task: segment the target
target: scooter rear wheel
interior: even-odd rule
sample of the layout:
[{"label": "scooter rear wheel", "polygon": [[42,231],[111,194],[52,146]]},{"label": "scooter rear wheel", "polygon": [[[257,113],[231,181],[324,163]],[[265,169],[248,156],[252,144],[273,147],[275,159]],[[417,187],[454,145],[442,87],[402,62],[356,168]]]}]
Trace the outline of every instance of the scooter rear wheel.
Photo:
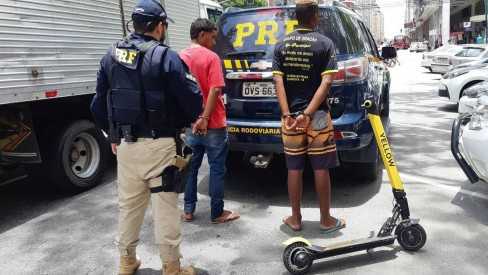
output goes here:
[{"label": "scooter rear wheel", "polygon": [[413,224],[397,229],[397,239],[402,248],[408,251],[417,251],[425,245],[427,238],[426,232],[423,227],[419,224]]},{"label": "scooter rear wheel", "polygon": [[287,246],[284,251],[283,256],[283,261],[286,268],[291,274],[296,275],[302,275],[307,273],[310,269],[313,263],[313,259],[309,252],[308,252],[306,248],[306,244],[302,242],[296,242]]}]

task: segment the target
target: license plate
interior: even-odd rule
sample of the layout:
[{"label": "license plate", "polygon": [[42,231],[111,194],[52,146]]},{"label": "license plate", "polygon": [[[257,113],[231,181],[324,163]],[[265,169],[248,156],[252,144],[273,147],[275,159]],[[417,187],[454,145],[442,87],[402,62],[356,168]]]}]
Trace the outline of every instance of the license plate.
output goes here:
[{"label": "license plate", "polygon": [[242,96],[245,97],[275,97],[276,93],[274,83],[270,82],[244,82],[243,85],[242,92]]},{"label": "license plate", "polygon": [[445,58],[438,58],[437,61],[439,64],[449,64],[449,59]]}]

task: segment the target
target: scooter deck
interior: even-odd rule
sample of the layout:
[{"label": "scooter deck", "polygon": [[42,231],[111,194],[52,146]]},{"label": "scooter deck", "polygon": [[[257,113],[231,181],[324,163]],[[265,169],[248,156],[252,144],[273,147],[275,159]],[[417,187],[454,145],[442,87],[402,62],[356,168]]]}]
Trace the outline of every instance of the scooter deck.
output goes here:
[{"label": "scooter deck", "polygon": [[308,248],[313,251],[315,255],[314,256],[316,259],[330,257],[370,249],[378,247],[390,245],[394,243],[396,238],[395,236],[389,236],[385,237],[380,237],[366,238],[347,241],[330,245],[326,247],[314,246]]}]

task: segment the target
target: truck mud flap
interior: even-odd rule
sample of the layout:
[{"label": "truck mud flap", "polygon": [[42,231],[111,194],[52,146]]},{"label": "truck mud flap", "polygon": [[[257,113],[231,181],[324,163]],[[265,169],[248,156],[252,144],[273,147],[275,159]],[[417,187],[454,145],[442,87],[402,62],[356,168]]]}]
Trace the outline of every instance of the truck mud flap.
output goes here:
[{"label": "truck mud flap", "polygon": [[479,181],[479,177],[476,173],[467,162],[462,155],[459,149],[459,139],[460,129],[461,125],[466,124],[470,120],[470,116],[461,116],[454,120],[452,128],[451,137],[451,151],[454,157],[463,171],[469,179],[471,183],[475,183]]}]

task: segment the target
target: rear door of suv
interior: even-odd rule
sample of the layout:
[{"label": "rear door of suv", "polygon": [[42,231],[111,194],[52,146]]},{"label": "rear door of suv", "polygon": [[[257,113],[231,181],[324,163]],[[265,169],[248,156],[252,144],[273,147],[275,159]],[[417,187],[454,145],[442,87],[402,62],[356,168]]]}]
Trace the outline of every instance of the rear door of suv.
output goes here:
[{"label": "rear door of suv", "polygon": [[[294,9],[286,8],[276,8],[272,9],[254,9],[224,14],[220,20],[216,51],[223,60],[226,77],[226,86],[225,91],[227,99],[227,111],[229,120],[235,119],[266,120],[280,121],[280,112],[276,97],[272,76],[272,60],[276,43],[287,34],[293,31],[298,24],[294,17]],[[346,43],[337,13],[328,8],[321,8],[321,30],[327,30],[324,34],[334,41],[339,58],[347,52]],[[332,103],[339,101],[333,98],[328,100]]]}]

